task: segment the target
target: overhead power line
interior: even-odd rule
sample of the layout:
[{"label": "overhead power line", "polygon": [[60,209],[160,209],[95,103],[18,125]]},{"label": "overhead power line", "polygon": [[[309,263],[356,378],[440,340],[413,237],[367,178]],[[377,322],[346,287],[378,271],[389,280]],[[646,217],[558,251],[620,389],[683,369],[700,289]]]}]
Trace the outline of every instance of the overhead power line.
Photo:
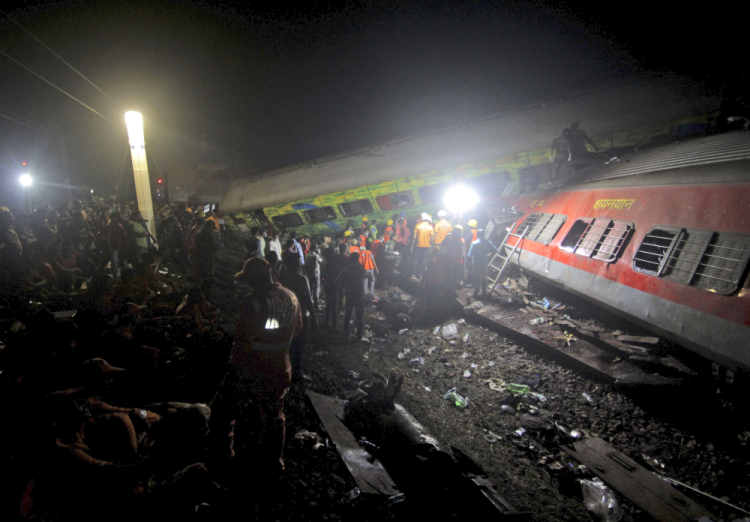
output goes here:
[{"label": "overhead power line", "polygon": [[[22,123],[29,127],[33,126],[38,128],[38,129],[42,130],[45,128],[41,125],[40,125],[29,118],[18,114],[4,107],[0,106],[0,110],[20,120],[25,120]],[[10,119],[12,118],[7,118]]]},{"label": "overhead power line", "polygon": [[4,118],[11,121],[28,128],[34,130],[32,127],[26,124],[7,116],[3,114],[0,114],[0,117]]},{"label": "overhead power line", "polygon": [[58,90],[75,101],[111,123],[113,123],[111,120],[94,109],[73,96],[40,75],[16,60],[4,52],[0,50],[0,55],[4,56],[29,72],[47,83],[51,86]]},{"label": "overhead power line", "polygon": [[75,72],[106,97],[111,101],[115,101],[109,96],[101,89],[69,63],[56,53],[48,46],[27,29],[9,15],[7,15],[14,23],[28,34],[47,50],[59,59],[66,65]]}]

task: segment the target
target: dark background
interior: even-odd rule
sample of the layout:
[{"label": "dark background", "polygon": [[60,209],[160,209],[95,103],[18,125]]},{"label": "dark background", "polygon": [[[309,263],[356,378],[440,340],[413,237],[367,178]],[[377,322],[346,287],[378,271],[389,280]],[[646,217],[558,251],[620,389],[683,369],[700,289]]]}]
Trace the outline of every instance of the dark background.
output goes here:
[{"label": "dark background", "polygon": [[[0,49],[111,120],[106,121],[6,58],[0,55],[0,175],[5,176],[5,190],[15,190],[20,161],[28,161],[34,176],[61,183],[68,167],[72,185],[111,194],[122,171],[130,168],[123,114],[127,109],[143,112],[150,159],[161,165],[176,161],[234,164],[265,170],[365,145],[459,124],[524,104],[564,96],[646,73],[667,72],[689,76],[730,99],[742,94],[745,78],[742,33],[735,14],[703,5],[699,11],[683,3],[601,3],[586,7],[574,2],[347,2],[331,6],[325,4],[160,2],[138,0],[123,2],[28,2],[5,8],[0,16]],[[9,14],[109,95],[102,94],[67,67],[8,18]]]}]

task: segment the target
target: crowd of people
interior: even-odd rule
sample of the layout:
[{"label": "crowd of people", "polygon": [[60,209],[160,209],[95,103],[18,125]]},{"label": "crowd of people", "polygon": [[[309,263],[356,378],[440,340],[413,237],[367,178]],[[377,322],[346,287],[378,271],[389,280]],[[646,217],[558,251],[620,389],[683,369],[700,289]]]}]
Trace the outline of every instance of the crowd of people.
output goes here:
[{"label": "crowd of people", "polygon": [[[7,419],[15,419],[14,428],[3,430],[1,461],[9,487],[3,489],[0,513],[31,518],[98,518],[115,503],[123,509],[162,509],[165,514],[195,511],[193,501],[208,502],[217,489],[205,465],[205,440],[210,418],[210,407],[194,401],[209,402],[222,378],[231,347],[231,337],[219,327],[219,311],[207,299],[213,280],[213,255],[218,247],[216,221],[184,205],[171,205],[158,211],[159,229],[165,232],[158,251],[147,224],[133,204],[117,203],[112,199],[38,207],[28,215],[0,207],[0,382]],[[173,257],[172,272],[162,266],[165,253]],[[163,501],[166,497],[176,502],[167,510]],[[187,235],[194,231],[192,248],[188,248]]]},{"label": "crowd of people", "polygon": [[38,207],[28,216],[0,206],[0,383],[12,406],[10,415],[36,411],[33,421],[5,435],[3,459],[15,482],[5,495],[20,499],[20,514],[31,517],[48,510],[84,517],[77,502],[94,494],[102,505],[127,498],[130,505],[141,505],[193,490],[182,498],[189,508],[215,490],[211,470],[224,469],[234,459],[234,423],[241,417],[254,442],[253,465],[262,477],[283,470],[284,422],[283,401],[290,384],[304,382],[304,357],[311,332],[319,328],[319,312],[326,329],[363,340],[365,306],[378,302],[375,292],[392,286],[398,273],[423,280],[427,296],[454,292],[460,284],[473,284],[482,291],[488,257],[495,250],[472,219],[466,231],[440,210],[436,224],[425,212],[411,230],[403,213],[379,228],[375,219],[350,224],[340,235],[304,236],[255,227],[244,244],[244,265],[234,278],[246,289],[232,333],[219,326],[220,313],[209,300],[216,284],[216,256],[221,244],[220,217],[185,204],[166,205],[156,212],[156,240],[135,205],[111,200]]}]

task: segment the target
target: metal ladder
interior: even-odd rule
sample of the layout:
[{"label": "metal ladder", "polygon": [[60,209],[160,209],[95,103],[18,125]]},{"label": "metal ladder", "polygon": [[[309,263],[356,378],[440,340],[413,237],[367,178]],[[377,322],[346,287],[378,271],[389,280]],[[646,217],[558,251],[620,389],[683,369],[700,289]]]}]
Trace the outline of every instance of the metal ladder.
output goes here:
[{"label": "metal ladder", "polygon": [[[531,227],[527,226],[521,235],[511,233],[515,228],[516,224],[515,222],[508,230],[507,234],[488,264],[488,270],[491,269],[498,271],[494,277],[488,276],[492,283],[490,292],[490,296],[496,289],[496,287],[508,263],[513,255],[519,248],[522,241]],[[505,256],[507,242],[510,237],[514,237],[518,239],[509,254]]]}]

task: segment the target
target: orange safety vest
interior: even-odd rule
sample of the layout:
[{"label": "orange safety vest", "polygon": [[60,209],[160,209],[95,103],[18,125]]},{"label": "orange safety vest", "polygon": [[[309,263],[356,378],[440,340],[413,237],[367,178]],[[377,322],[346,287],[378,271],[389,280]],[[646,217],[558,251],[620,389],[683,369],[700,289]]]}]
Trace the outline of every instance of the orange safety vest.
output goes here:
[{"label": "orange safety vest", "polygon": [[349,248],[349,253],[360,253],[360,247],[356,245],[351,245]]},{"label": "orange safety vest", "polygon": [[391,226],[387,226],[385,229],[384,234],[384,241],[386,241],[390,240],[391,236],[393,233],[393,229]]},{"label": "orange safety vest", "polygon": [[359,238],[359,243],[362,248],[364,248],[366,244],[367,240],[367,239],[365,235],[360,235]]},{"label": "orange safety vest", "polygon": [[372,256],[372,252],[368,250],[361,250],[360,253],[360,264],[363,266],[365,270],[374,270],[375,266]]},{"label": "orange safety vest", "polygon": [[378,255],[378,250],[380,246],[383,243],[379,240],[375,240],[371,242],[370,249],[372,252],[373,256],[377,257]]}]

